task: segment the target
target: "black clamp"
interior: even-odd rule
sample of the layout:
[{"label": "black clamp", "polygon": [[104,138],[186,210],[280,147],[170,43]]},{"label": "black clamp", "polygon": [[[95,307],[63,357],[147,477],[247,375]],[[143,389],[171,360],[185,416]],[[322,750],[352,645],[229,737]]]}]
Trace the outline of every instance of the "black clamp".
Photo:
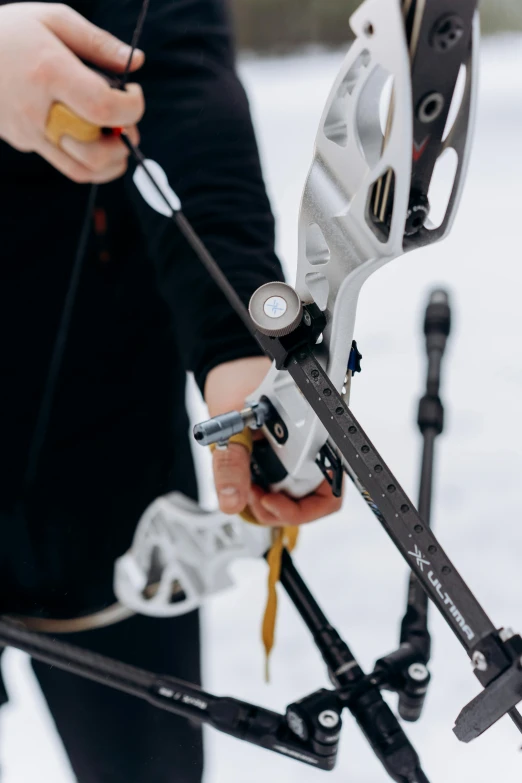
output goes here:
[{"label": "black clamp", "polygon": [[287,724],[291,731],[303,742],[308,743],[315,754],[334,760],[337,754],[342,725],[341,714],[343,706],[335,693],[326,689],[322,689],[292,704],[287,708],[286,715]]},{"label": "black clamp", "polygon": [[431,678],[430,673],[418,650],[411,644],[405,643],[396,651],[378,660],[376,664],[374,674],[378,679],[381,686],[387,690],[397,693],[399,697],[398,710],[402,719],[409,722],[416,722],[421,716]]}]

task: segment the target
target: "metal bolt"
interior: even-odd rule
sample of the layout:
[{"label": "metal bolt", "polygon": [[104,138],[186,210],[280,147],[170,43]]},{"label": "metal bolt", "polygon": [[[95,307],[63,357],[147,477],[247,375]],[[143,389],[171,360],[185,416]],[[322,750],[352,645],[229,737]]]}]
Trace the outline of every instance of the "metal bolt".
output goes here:
[{"label": "metal bolt", "polygon": [[336,412],[337,415],[342,415],[344,413],[344,409],[342,407],[338,407],[335,412]]},{"label": "metal bolt", "polygon": [[382,473],[383,469],[383,467],[379,464],[377,465],[376,465],[374,469],[376,473]]},{"label": "metal bolt", "polygon": [[408,513],[410,509],[410,508],[407,504],[403,504],[401,507],[401,512],[404,513]]},{"label": "metal bolt", "polygon": [[472,657],[472,664],[474,669],[479,671],[484,672],[488,669],[488,664],[486,658],[482,652],[476,650]]},{"label": "metal bolt", "polygon": [[423,528],[422,525],[417,525],[414,527],[414,531],[417,533],[421,533],[423,532]]},{"label": "metal bolt", "polygon": [[423,682],[428,678],[429,674],[428,670],[426,666],[420,663],[416,663],[411,665],[408,669],[408,674],[410,678],[417,682]]},{"label": "metal bolt", "polygon": [[393,484],[389,484],[387,488],[388,492],[393,493],[396,491],[396,486]]},{"label": "metal bolt", "polygon": [[332,395],[332,393],[331,389],[327,388],[325,388],[323,393],[325,397],[328,397]]},{"label": "metal bolt", "polygon": [[277,296],[273,296],[268,299],[264,304],[263,309],[265,314],[269,317],[274,319],[279,318],[285,314],[287,310],[287,304],[286,300],[281,297]]},{"label": "metal bolt", "polygon": [[354,426],[350,426],[348,431],[349,431],[350,434],[354,434],[358,431],[357,430]]},{"label": "metal bolt", "polygon": [[437,551],[437,547],[433,545],[431,545],[428,549],[429,554],[435,554]]},{"label": "metal bolt", "polygon": [[424,124],[428,124],[433,122],[440,117],[445,105],[444,97],[440,93],[434,92],[425,96],[419,104],[417,112],[418,119]]},{"label": "metal bolt", "polygon": [[306,325],[306,326],[310,327],[312,323],[312,320],[310,315],[306,310],[304,316],[304,321]]},{"label": "metal bolt", "polygon": [[285,436],[285,432],[283,427],[278,421],[274,426],[274,434],[276,438],[282,440]]},{"label": "metal bolt", "polygon": [[450,50],[459,43],[463,36],[465,31],[465,26],[461,17],[456,14],[449,14],[438,19],[432,30],[430,40],[432,46],[439,52],[446,52]]},{"label": "metal bolt", "polygon": [[444,566],[442,569],[442,573],[445,575],[447,575],[451,573],[451,568],[448,566]]},{"label": "metal bolt", "polygon": [[320,373],[319,372],[318,370],[312,370],[311,374],[312,378],[316,379],[318,378]]},{"label": "metal bolt", "polygon": [[325,710],[318,715],[318,721],[323,728],[332,729],[339,725],[340,719],[337,713],[332,710]]},{"label": "metal bolt", "polygon": [[369,453],[370,449],[367,445],[363,445],[361,449],[362,453],[366,454]]}]

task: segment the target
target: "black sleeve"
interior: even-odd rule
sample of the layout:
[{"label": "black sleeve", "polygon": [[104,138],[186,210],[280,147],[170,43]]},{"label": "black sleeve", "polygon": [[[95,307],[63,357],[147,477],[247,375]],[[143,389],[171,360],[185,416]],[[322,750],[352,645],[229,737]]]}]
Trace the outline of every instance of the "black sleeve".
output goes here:
[{"label": "black sleeve", "polygon": [[[258,286],[282,277],[281,267],[274,253],[274,223],[265,189],[247,99],[236,73],[229,23],[224,0],[152,0],[139,46],[146,52],[146,63],[139,75],[146,99],[146,114],[140,126],[141,148],[145,156],[157,160],[167,173],[170,184],[180,197],[185,214],[245,303]],[[260,349],[172,224],[146,206],[129,180],[128,193],[136,208],[158,276],[161,291],[170,306],[185,367],[193,372],[201,389],[211,368],[225,361],[260,353]],[[100,5],[103,26],[128,41],[141,5],[137,0],[109,3],[104,0]]]}]

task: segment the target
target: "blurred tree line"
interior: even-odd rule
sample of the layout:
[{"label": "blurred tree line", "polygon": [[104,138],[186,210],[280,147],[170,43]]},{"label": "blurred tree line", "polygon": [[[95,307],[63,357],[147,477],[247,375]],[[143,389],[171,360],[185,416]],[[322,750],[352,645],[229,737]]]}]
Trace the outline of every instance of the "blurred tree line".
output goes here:
[{"label": "blurred tree line", "polygon": [[[230,0],[235,18],[239,48],[263,52],[286,51],[303,46],[317,44],[329,46],[340,46],[350,39],[349,17],[362,0]],[[485,34],[512,30],[522,30],[522,0],[481,0],[482,27]]]}]

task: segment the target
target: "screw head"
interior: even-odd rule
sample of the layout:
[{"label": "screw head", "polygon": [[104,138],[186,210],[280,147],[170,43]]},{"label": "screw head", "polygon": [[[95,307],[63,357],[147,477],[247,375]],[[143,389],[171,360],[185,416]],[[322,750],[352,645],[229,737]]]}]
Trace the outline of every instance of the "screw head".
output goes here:
[{"label": "screw head", "polygon": [[419,663],[411,664],[408,670],[408,674],[410,678],[417,682],[423,682],[428,678],[429,674],[427,667],[423,664]]},{"label": "screw head", "polygon": [[445,103],[444,97],[440,93],[432,92],[424,97],[420,103],[417,110],[417,118],[424,124],[429,124],[438,119],[444,109]]},{"label": "screw head", "polygon": [[275,423],[273,430],[275,435],[277,439],[282,440],[285,436],[285,432],[282,425],[278,422]]},{"label": "screw head", "polygon": [[325,728],[332,729],[339,725],[340,719],[338,714],[332,710],[325,710],[319,714],[318,719],[318,723]]},{"label": "screw head", "polygon": [[486,659],[483,653],[479,651],[475,651],[477,652],[473,653],[472,660],[473,668],[479,671],[484,672],[488,669],[488,664]]},{"label": "screw head", "polygon": [[456,14],[449,14],[438,19],[432,30],[430,43],[439,52],[444,53],[451,50],[459,43],[463,36],[465,31],[465,26],[461,17]]}]

